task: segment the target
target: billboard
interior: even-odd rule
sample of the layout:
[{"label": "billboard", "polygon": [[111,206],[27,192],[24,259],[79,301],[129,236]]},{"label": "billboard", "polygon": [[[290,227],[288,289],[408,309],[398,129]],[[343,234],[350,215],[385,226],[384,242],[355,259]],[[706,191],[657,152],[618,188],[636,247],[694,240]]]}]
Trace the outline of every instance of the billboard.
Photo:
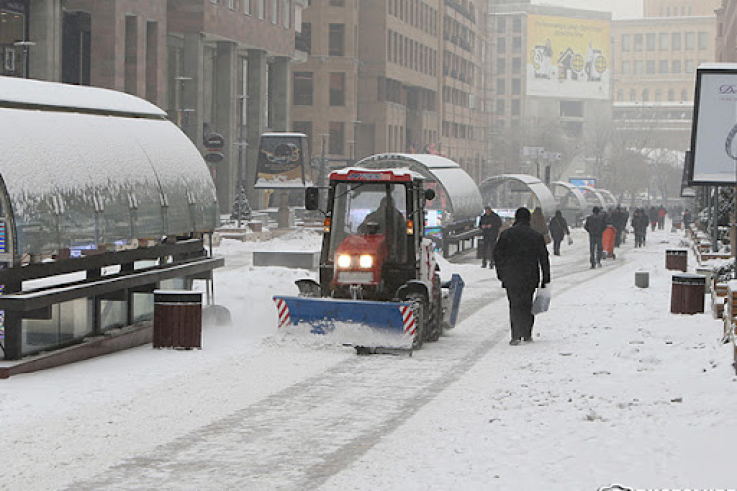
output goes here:
[{"label": "billboard", "polygon": [[737,79],[737,64],[709,64],[700,66],[697,71],[695,100],[691,142],[690,185],[731,185],[737,183],[736,175],[737,149]]},{"label": "billboard", "polygon": [[261,137],[257,165],[257,173],[254,188],[283,189],[305,188],[313,185],[310,173],[310,159],[306,135],[299,133],[263,133]]},{"label": "billboard", "polygon": [[584,19],[530,14],[528,18],[527,34],[528,44],[527,76],[527,96],[568,97],[579,99],[610,99],[611,60],[610,55],[610,20]]},{"label": "billboard", "polygon": [[587,186],[592,188],[596,188],[596,179],[591,177],[579,177],[577,178],[569,178],[569,182],[576,187]]}]

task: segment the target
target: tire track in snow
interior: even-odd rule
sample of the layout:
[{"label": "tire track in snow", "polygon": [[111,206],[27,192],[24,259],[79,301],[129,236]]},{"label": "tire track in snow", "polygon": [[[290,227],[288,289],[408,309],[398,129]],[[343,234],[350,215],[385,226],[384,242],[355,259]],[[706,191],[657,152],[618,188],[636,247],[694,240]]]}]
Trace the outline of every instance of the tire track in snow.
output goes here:
[{"label": "tire track in snow", "polygon": [[[451,334],[419,351],[412,357],[353,357],[301,382],[242,409],[216,422],[191,431],[185,436],[159,446],[153,452],[128,459],[89,480],[73,484],[69,489],[80,490],[123,489],[283,489],[288,490],[315,489],[347,467],[377,444],[383,436],[393,431],[466,373],[487,353],[508,336],[505,295],[502,289],[481,289],[468,289],[477,295],[464,300],[460,320],[471,325],[460,335]],[[556,292],[570,289],[609,271],[611,266],[591,272],[586,264],[572,269],[568,263],[552,270]],[[505,320],[492,328],[480,323],[470,322],[475,315]],[[618,256],[616,267],[626,264],[626,257]]]}]

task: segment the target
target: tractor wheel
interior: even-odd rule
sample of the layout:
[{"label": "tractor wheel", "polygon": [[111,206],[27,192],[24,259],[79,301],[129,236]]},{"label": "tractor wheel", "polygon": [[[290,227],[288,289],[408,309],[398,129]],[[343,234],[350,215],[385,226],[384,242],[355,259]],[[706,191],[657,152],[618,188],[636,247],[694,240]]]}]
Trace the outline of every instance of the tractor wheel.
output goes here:
[{"label": "tractor wheel", "polygon": [[411,304],[415,321],[415,336],[414,334],[412,349],[417,350],[421,348],[423,344],[423,340],[426,324],[425,320],[426,312],[426,303],[423,295],[416,293],[408,295],[407,301]]},{"label": "tractor wheel", "polygon": [[431,342],[437,341],[443,333],[443,327],[442,296],[441,285],[439,276],[435,274],[433,281],[433,291],[431,292],[432,300],[430,307],[429,317],[427,325],[427,332],[425,340]]}]

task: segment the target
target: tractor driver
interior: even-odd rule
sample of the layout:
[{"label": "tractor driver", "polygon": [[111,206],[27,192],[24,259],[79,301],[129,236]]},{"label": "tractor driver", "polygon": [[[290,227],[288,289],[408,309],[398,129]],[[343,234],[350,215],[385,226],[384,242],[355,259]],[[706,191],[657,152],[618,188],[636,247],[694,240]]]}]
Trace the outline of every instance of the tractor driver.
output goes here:
[{"label": "tractor driver", "polygon": [[[391,196],[386,194],[381,200],[378,208],[374,211],[368,214],[358,228],[358,232],[364,234],[386,234],[388,249],[390,258],[398,260],[403,260],[404,256],[406,237],[406,222],[401,212],[397,209]],[[390,226],[386,227],[389,222]]]}]

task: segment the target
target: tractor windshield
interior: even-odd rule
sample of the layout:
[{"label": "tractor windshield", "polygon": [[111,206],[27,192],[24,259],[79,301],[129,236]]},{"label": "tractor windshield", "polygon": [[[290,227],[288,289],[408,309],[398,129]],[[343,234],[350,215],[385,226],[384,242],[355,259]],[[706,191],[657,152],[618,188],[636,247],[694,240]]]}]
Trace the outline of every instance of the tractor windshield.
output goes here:
[{"label": "tractor windshield", "polygon": [[404,185],[388,183],[367,183],[340,183],[336,186],[332,218],[330,248],[330,258],[334,257],[335,251],[345,238],[351,235],[364,234],[385,234],[389,253],[390,260],[401,262],[405,260],[406,252],[406,189]]}]

